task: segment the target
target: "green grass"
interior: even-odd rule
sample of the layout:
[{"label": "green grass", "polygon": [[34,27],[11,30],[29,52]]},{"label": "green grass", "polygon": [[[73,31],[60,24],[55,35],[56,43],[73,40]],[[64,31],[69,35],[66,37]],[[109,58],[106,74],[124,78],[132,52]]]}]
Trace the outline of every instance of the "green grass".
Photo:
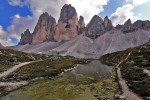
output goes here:
[{"label": "green grass", "polygon": [[82,63],[86,63],[90,60],[76,58],[67,56],[68,57],[58,57],[58,59],[57,60],[53,60],[53,61],[50,59],[45,60],[33,63],[23,66],[19,69],[5,78],[5,79],[2,80],[5,81],[9,81],[14,80],[18,81],[23,80],[30,80],[37,77],[52,77],[56,76],[60,73],[64,71],[64,69],[68,69],[73,67],[76,64]]},{"label": "green grass", "polygon": [[105,55],[100,59],[103,63],[114,66],[114,67],[123,59],[131,52],[131,54],[129,58],[121,64],[121,70],[123,78],[127,81],[127,84],[131,90],[145,99],[148,97],[150,97],[150,78],[147,74],[142,71],[145,69],[150,69],[150,44],[148,43],[145,44],[134,48],[131,48],[124,51],[114,53]]},{"label": "green grass", "polygon": [[0,49],[0,72],[2,72],[13,66],[15,64],[21,62],[33,61],[34,60],[45,59],[46,57],[44,55],[30,54],[22,52],[9,49]]},{"label": "green grass", "polygon": [[54,78],[52,81],[51,79],[45,80],[41,80],[31,84],[25,87],[15,91],[2,98],[2,100],[19,100],[23,98],[25,100],[113,100],[114,98],[114,89],[113,78],[106,78],[95,82],[93,78],[80,75],[77,76],[75,81],[70,78],[70,75],[65,74],[63,77],[59,78]]}]

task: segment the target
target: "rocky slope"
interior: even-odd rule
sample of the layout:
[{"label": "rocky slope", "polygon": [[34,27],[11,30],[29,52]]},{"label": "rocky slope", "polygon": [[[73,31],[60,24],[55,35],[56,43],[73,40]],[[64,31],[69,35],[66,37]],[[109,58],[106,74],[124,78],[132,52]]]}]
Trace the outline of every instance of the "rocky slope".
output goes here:
[{"label": "rocky slope", "polygon": [[128,48],[133,47],[144,44],[144,43],[148,42],[150,37],[150,33],[149,31],[141,30],[134,32],[130,32],[132,33],[125,34],[120,31],[116,30],[109,32],[106,33],[94,40],[87,37],[82,34],[79,36],[67,42],[56,48],[51,51],[54,52],[58,52],[62,55],[69,55],[77,57],[88,58],[88,57],[93,58],[98,58],[103,55],[105,54],[114,52],[124,50]]}]

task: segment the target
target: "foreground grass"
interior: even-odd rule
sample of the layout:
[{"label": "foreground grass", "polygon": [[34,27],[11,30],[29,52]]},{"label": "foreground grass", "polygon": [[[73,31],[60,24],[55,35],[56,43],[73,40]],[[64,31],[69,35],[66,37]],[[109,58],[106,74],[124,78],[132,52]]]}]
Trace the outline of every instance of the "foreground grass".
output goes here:
[{"label": "foreground grass", "polygon": [[150,67],[150,44],[148,43],[141,46],[130,49],[128,49],[124,51],[114,53],[105,55],[101,59],[103,63],[114,66],[114,67],[123,59],[131,52],[131,54],[129,58],[121,64],[121,70],[123,78],[125,79],[127,84],[131,90],[142,97],[143,97],[144,100],[147,100],[147,97],[150,97],[150,77],[142,70],[147,69],[149,69]]},{"label": "foreground grass", "polygon": [[23,100],[113,100],[114,98],[114,89],[113,78],[108,77],[103,79],[97,80],[95,82],[94,78],[90,77],[83,76],[81,75],[77,75],[75,80],[69,75],[71,74],[65,74],[64,76],[60,78],[56,78],[52,80],[51,79],[38,81],[23,88],[13,92],[2,98],[2,100],[21,100],[23,97]]},{"label": "foreground grass", "polygon": [[22,52],[9,49],[0,49],[0,72],[2,72],[6,70],[17,63],[31,61],[36,60],[43,59],[47,58],[43,55],[31,54],[30,54]]},{"label": "foreground grass", "polygon": [[90,60],[76,58],[68,56],[66,57],[59,57],[55,60],[49,59],[37,62],[36,62],[23,66],[19,69],[13,73],[7,76],[6,78],[2,79],[2,81],[12,81],[16,80],[14,81],[26,80],[30,80],[37,77],[54,77],[61,73],[62,72],[66,69],[67,69],[71,68],[75,66],[75,64],[88,63],[89,61]]}]

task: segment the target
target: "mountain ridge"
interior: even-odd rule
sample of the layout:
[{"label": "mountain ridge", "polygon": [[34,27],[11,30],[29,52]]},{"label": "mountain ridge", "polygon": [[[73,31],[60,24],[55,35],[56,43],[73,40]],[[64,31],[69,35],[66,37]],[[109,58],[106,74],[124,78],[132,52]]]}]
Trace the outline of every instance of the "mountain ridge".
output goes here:
[{"label": "mountain ridge", "polygon": [[[65,4],[62,8],[61,10],[60,17],[57,23],[53,17],[47,13],[43,13],[40,17],[38,22],[33,33],[32,34],[32,41],[23,43],[21,41],[18,46],[10,47],[11,48],[17,50],[28,52],[39,53],[39,52],[44,53],[51,54],[48,52],[59,52],[59,54],[66,55],[70,55],[78,57],[90,57],[94,58],[95,57],[99,57],[105,54],[113,52],[118,51],[124,50],[128,48],[138,46],[143,44],[149,41],[150,35],[150,21],[146,20],[147,21],[137,20],[136,22],[132,23],[130,19],[127,20],[124,24],[125,25],[118,25],[115,27],[113,26],[111,21],[107,16],[103,19],[97,15],[94,15],[90,22],[85,26],[84,19],[85,18],[81,16],[78,21],[78,16],[75,8],[71,5]],[[28,36],[21,36],[21,40],[25,40],[23,38]],[[46,48],[45,50],[43,49]]]}]

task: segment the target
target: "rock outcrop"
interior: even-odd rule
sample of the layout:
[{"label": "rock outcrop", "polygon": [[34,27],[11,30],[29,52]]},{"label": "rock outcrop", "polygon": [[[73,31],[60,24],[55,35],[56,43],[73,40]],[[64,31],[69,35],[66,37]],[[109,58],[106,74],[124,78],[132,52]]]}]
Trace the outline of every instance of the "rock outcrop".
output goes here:
[{"label": "rock outcrop", "polygon": [[124,33],[128,33],[137,31],[137,30],[136,26],[135,28],[131,21],[129,18],[125,23],[122,28],[122,32]]},{"label": "rock outcrop", "polygon": [[55,40],[59,42],[72,39],[73,38],[78,35],[78,29],[77,31],[78,23],[78,18],[75,8],[73,7],[69,4],[70,5],[66,4],[62,7],[61,11],[60,18],[59,18],[55,34],[54,39],[55,37]]},{"label": "rock outcrop", "polygon": [[103,24],[105,28],[105,32],[109,31],[113,29],[113,26],[111,20],[106,16],[104,19],[104,20]]},{"label": "rock outcrop", "polygon": [[83,16],[80,16],[78,23],[78,33],[81,34],[83,33],[85,29],[85,25]]},{"label": "rock outcrop", "polygon": [[123,26],[119,24],[115,27],[117,30],[123,29],[122,28]]},{"label": "rock outcrop", "polygon": [[47,13],[44,13],[41,15],[35,28],[32,36],[32,44],[40,43],[46,41],[54,41],[54,37],[56,26],[56,22],[54,18],[46,12]]},{"label": "rock outcrop", "polygon": [[4,48],[4,47],[0,42],[0,49]]},{"label": "rock outcrop", "polygon": [[19,44],[20,45],[30,44],[32,41],[32,35],[29,30],[28,28],[24,33],[21,34],[21,38]]},{"label": "rock outcrop", "polygon": [[146,29],[144,30],[150,29],[150,21],[146,20],[148,21],[136,20],[138,21],[134,22],[133,26],[134,24],[134,28],[135,27],[142,29]]},{"label": "rock outcrop", "polygon": [[99,36],[103,35],[105,31],[105,27],[104,27],[102,18],[101,18],[97,15],[95,15],[91,20],[89,24],[87,25],[85,34],[87,34],[85,35],[93,39],[98,37]]}]

